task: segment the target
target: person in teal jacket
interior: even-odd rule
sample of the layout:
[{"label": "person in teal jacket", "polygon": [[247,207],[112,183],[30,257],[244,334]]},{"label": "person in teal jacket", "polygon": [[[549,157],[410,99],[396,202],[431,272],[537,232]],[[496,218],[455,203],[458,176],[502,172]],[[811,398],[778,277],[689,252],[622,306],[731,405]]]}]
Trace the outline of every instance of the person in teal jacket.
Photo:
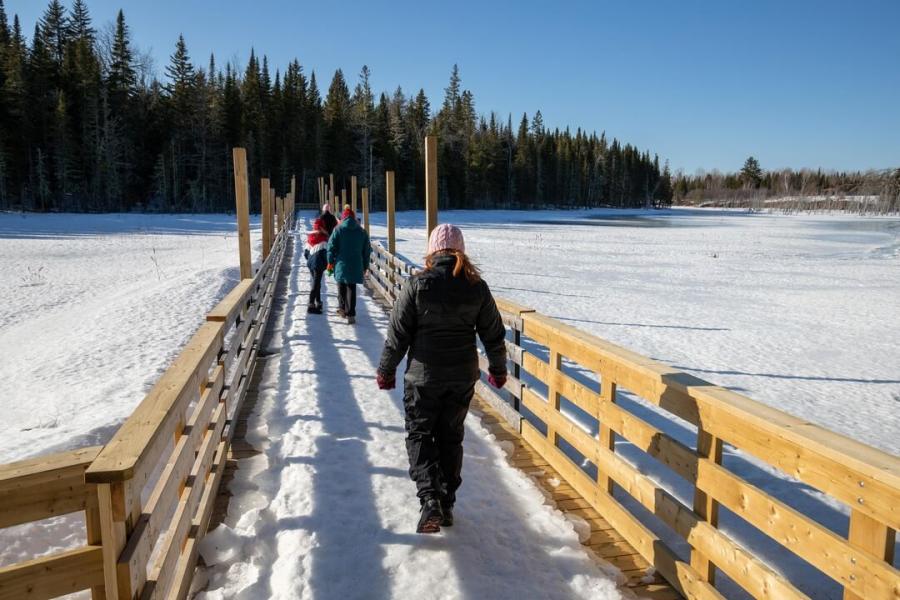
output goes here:
[{"label": "person in teal jacket", "polygon": [[369,236],[359,223],[348,204],[344,209],[341,223],[335,228],[328,241],[327,256],[329,273],[333,273],[335,279],[338,284],[339,316],[347,318],[349,324],[355,323],[356,311],[356,285],[363,283],[365,273],[369,264],[371,249]]}]

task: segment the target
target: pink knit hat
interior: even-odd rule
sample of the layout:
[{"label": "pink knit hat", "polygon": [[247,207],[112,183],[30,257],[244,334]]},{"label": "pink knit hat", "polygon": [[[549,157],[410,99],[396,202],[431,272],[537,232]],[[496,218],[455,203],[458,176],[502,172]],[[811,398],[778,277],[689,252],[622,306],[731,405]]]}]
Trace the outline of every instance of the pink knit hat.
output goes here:
[{"label": "pink knit hat", "polygon": [[463,234],[461,230],[455,226],[448,224],[440,224],[432,232],[429,239],[428,250],[429,254],[444,250],[455,250],[465,253],[465,244]]}]

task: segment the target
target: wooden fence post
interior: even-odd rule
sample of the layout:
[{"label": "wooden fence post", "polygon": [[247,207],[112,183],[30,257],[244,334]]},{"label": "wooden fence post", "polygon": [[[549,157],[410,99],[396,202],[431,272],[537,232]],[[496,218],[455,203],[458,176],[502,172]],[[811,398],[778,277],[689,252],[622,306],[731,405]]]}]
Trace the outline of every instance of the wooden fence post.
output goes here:
[{"label": "wooden fence post", "polygon": [[292,174],[291,183],[291,188],[289,204],[289,208],[288,212],[290,221],[290,225],[292,226],[295,215],[296,184],[296,176]]},{"label": "wooden fence post", "polygon": [[235,147],[233,151],[234,175],[238,232],[239,258],[240,262],[240,275],[242,279],[252,278],[252,263],[250,253],[249,218],[249,188],[246,152],[245,148]]},{"label": "wooden fence post", "polygon": [[267,259],[270,253],[273,241],[271,228],[272,222],[272,210],[270,199],[270,186],[268,178],[261,178],[261,218],[262,240],[262,256],[263,260]]},{"label": "wooden fence post", "polygon": [[347,192],[346,188],[342,188],[341,193],[341,200],[340,205],[338,211],[339,214],[343,212],[343,207],[347,205]]},{"label": "wooden fence post", "polygon": [[[710,460],[721,465],[723,447],[722,440],[703,430],[702,427],[698,427],[697,452],[699,460]],[[705,492],[696,487],[693,504],[694,512],[702,519],[706,521],[713,527],[718,527],[718,502]],[[715,565],[695,549],[691,549],[690,565],[699,572],[699,576],[713,585],[715,581]]]},{"label": "wooden fence post", "polygon": [[[615,403],[617,388],[616,383],[611,380],[611,377],[605,376],[601,371],[600,376],[601,383],[600,392],[600,402],[599,411],[602,416],[604,410],[604,406]],[[604,422],[604,419],[598,418],[600,425],[599,429],[600,447],[614,451],[615,443],[615,435],[610,427],[608,422]],[[603,473],[598,468],[598,480],[601,488],[611,495],[613,491],[613,482],[607,473]]]},{"label": "wooden fence post", "polygon": [[351,176],[351,209],[355,214],[357,211],[357,176]]},{"label": "wooden fence post", "polygon": [[394,175],[394,171],[387,171],[385,174],[386,190],[386,203],[387,219],[388,241],[388,252],[393,255],[396,254],[395,217],[395,201],[394,190],[395,186]]},{"label": "wooden fence post", "polygon": [[[889,564],[893,564],[896,532],[885,524],[855,508],[851,508],[848,537],[848,541],[852,546],[866,551],[884,560]],[[844,600],[864,600],[860,596],[845,589],[843,596]]]},{"label": "wooden fence post", "polygon": [[437,140],[436,136],[426,136],[425,141],[425,147],[426,211],[426,245],[433,229],[437,226],[438,216],[438,190],[437,167]]},{"label": "wooden fence post", "polygon": [[130,566],[126,563],[120,564],[118,560],[127,543],[128,538],[141,515],[140,492],[135,493],[133,481],[128,480],[112,483],[102,483],[97,485],[100,526],[103,543],[102,553],[103,557],[105,591],[107,600],[131,599],[139,590],[132,590]]},{"label": "wooden fence post", "polygon": [[368,187],[363,187],[361,190],[362,210],[363,212],[364,228],[367,234],[371,233],[370,232],[369,215],[369,208]]},{"label": "wooden fence post", "polygon": [[[560,412],[561,398],[556,381],[556,372],[561,370],[562,364],[562,357],[558,351],[554,348],[552,342],[549,345],[550,352],[549,356],[550,364],[550,373],[548,385],[548,399],[550,410],[557,412]],[[549,421],[547,424],[547,439],[552,447],[557,447],[557,430]]]},{"label": "wooden fence post", "polygon": [[280,197],[276,196],[275,202],[276,204],[276,218],[277,232],[279,233],[283,230],[284,226],[284,199]]},{"label": "wooden fence post", "polygon": [[334,177],[333,173],[329,175],[329,196],[328,201],[334,211],[336,205],[335,200],[335,192]]}]

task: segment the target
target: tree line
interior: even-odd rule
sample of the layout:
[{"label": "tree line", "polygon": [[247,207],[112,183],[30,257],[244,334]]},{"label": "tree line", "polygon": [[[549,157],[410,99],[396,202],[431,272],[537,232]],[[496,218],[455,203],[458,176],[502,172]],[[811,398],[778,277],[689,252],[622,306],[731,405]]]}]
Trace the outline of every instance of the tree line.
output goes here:
[{"label": "tree line", "polygon": [[804,169],[798,170],[788,169],[763,170],[757,159],[752,156],[747,158],[741,170],[736,172],[699,172],[693,175],[678,173],[673,178],[674,203],[758,207],[767,206],[788,209],[800,209],[804,206],[868,212],[885,212],[892,213],[900,211],[900,168],[851,172]]},{"label": "tree line", "polygon": [[[335,71],[323,99],[314,70],[308,75],[296,58],[280,71],[252,49],[245,69],[229,62],[222,67],[212,55],[202,67],[191,58],[185,38],[179,36],[161,78],[134,43],[123,12],[119,11],[114,27],[95,29],[85,0],[75,0],[68,11],[59,0],[50,0],[28,43],[15,14],[11,23],[0,0],[0,209],[48,211],[221,211],[233,208],[232,146],[247,147],[251,183],[268,176],[280,195],[288,191],[291,175],[297,175],[298,202],[317,202],[316,176],[334,173],[338,189],[354,175],[371,188],[374,207],[383,206],[384,170],[396,171],[398,208],[419,207],[424,197],[424,135],[438,135],[440,206],[446,208],[569,206],[645,206],[670,204],[673,195],[672,176],[656,155],[594,132],[546,128],[540,111],[517,118],[478,114],[472,92],[463,88],[458,68],[454,66],[441,105],[434,110],[423,89],[410,95],[399,87],[391,93],[373,93],[368,66],[363,66],[352,89],[341,70]],[[258,210],[260,189],[251,184],[251,203]]]}]

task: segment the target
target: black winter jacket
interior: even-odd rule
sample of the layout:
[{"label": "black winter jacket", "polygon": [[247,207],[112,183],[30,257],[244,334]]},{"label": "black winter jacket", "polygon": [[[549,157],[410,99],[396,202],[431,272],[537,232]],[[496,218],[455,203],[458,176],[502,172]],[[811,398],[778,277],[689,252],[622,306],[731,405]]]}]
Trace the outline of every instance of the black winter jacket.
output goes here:
[{"label": "black winter jacket", "polygon": [[484,346],[489,363],[489,371],[494,375],[506,374],[505,330],[498,309],[487,285],[483,280],[473,285],[463,276],[456,277],[452,275],[455,257],[437,257],[432,269],[410,278],[404,285],[392,309],[389,328],[378,371],[386,375],[392,375],[405,354],[409,353],[405,380],[415,385],[438,383],[473,382],[480,378],[475,336],[477,332]]}]

